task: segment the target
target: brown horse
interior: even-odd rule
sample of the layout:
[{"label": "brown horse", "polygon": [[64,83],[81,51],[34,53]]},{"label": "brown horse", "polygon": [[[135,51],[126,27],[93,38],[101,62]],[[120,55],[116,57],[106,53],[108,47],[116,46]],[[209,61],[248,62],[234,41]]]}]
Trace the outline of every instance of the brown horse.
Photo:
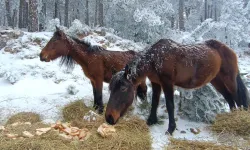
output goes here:
[{"label": "brown horse", "polygon": [[[119,51],[109,51],[99,46],[92,46],[88,43],[68,36],[62,31],[58,28],[56,28],[56,31],[53,36],[47,44],[43,49],[40,54],[40,60],[42,61],[49,62],[50,60],[54,60],[62,56],[61,64],[65,64],[68,68],[73,68],[75,63],[77,63],[81,66],[84,73],[90,80],[93,88],[94,100],[94,108],[98,109],[99,114],[103,112],[103,106],[102,95],[103,81],[108,83],[111,79],[112,75],[117,72],[124,68],[127,62],[134,57],[137,53],[133,51],[127,51],[123,52]],[[137,96],[141,98],[142,100],[146,99],[147,86],[144,80],[137,88]]]},{"label": "brown horse", "polygon": [[169,126],[166,133],[170,133],[172,135],[176,127],[174,116],[174,85],[188,89],[199,88],[210,82],[224,97],[228,103],[231,109],[235,107],[235,101],[238,106],[244,105],[244,108],[248,108],[249,102],[248,92],[239,74],[236,55],[231,49],[221,42],[214,40],[208,40],[201,44],[189,45],[183,45],[175,42],[169,39],[161,39],[147,50],[146,50],[144,54],[134,59],[125,67],[125,71],[120,71],[112,77],[109,87],[111,92],[105,115],[106,121],[110,124],[116,124],[118,120],[125,112],[128,107],[132,104],[134,88],[147,77],[150,79],[152,86],[152,105],[150,114],[146,124],[151,125],[157,123],[157,109],[162,88],[165,95],[167,109],[169,117]]}]

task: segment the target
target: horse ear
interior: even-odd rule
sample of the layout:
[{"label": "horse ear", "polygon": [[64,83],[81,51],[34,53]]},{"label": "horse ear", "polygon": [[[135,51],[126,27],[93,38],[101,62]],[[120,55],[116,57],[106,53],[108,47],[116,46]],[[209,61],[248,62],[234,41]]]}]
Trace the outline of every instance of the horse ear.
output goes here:
[{"label": "horse ear", "polygon": [[129,68],[127,64],[126,63],[125,69],[125,73],[124,74],[125,78],[127,78],[129,73]]},{"label": "horse ear", "polygon": [[56,32],[58,36],[62,38],[66,38],[66,34],[61,30],[60,31],[59,27],[56,26]]},{"label": "horse ear", "polygon": [[54,26],[56,27],[56,31],[60,31],[59,27],[58,26]]}]

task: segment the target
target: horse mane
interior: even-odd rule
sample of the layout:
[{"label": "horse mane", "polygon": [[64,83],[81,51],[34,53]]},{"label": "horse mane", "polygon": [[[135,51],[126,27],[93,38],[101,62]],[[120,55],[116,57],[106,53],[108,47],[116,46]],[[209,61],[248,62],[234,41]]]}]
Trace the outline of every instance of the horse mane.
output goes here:
[{"label": "horse mane", "polygon": [[[103,48],[103,47],[95,45],[92,45],[89,41],[83,40],[81,40],[77,38],[71,36],[67,36],[68,40],[71,40],[77,43],[78,44],[84,45],[88,47],[87,49],[84,49],[88,52],[100,52],[106,49]],[[73,70],[75,66],[76,62],[72,57],[71,55],[65,55],[67,56],[62,56],[60,62],[60,66],[65,65],[68,71],[69,70]],[[82,51],[84,50],[82,49],[81,49]]]},{"label": "horse mane", "polygon": [[86,40],[81,40],[77,38],[73,37],[70,37],[71,39],[75,41],[75,42],[79,44],[85,45],[89,48],[85,49],[89,52],[96,52],[100,51],[105,50],[103,47],[96,45],[92,45],[91,42],[90,42]]},{"label": "horse mane", "polygon": [[120,82],[122,78],[124,75],[124,69],[118,72],[114,75],[113,75],[111,80],[109,84],[109,90],[112,91],[114,87],[115,89],[117,86],[115,85],[120,84]]}]

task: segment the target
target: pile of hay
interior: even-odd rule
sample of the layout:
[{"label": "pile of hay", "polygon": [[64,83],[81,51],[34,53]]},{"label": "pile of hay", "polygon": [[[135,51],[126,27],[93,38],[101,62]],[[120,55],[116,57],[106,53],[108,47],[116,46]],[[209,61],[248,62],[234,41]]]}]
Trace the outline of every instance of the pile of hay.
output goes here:
[{"label": "pile of hay", "polygon": [[170,139],[170,143],[166,148],[166,150],[236,150],[238,149],[233,147],[222,145],[216,145],[215,143],[207,142],[196,141],[180,140],[172,138]]},{"label": "pile of hay", "polygon": [[250,135],[250,110],[247,111],[243,110],[234,110],[233,112],[220,114],[216,116],[216,120],[215,121],[211,127],[212,131],[216,132],[217,133],[231,133],[237,135],[243,136],[247,136]]},{"label": "pile of hay", "polygon": [[[14,140],[8,138],[4,135],[7,130],[8,132],[19,133],[25,130],[30,132],[34,134],[35,129],[43,127],[49,127],[50,125],[43,124],[39,122],[30,124],[30,126],[14,128],[7,126],[5,131],[0,131],[0,150],[20,150],[29,149],[50,150],[54,149],[61,150],[77,150],[79,149],[84,150],[99,149],[106,150],[115,149],[122,150],[120,149],[142,150],[146,149],[147,150],[151,149],[151,138],[149,133],[149,129],[144,120],[142,120],[137,117],[129,117],[125,119],[121,119],[117,125],[115,125],[116,132],[111,136],[104,138],[97,133],[97,129],[101,124],[105,122],[103,116],[98,116],[95,121],[84,120],[83,116],[88,113],[90,109],[85,106],[81,101],[78,101],[68,105],[62,110],[64,121],[70,122],[72,126],[76,126],[80,128],[86,127],[91,133],[91,136],[87,140],[83,141],[75,140],[68,140],[58,136],[58,131],[51,130],[47,133],[40,136],[36,136],[32,138],[26,138],[22,139],[18,138]],[[13,122],[17,122],[14,119]]]},{"label": "pile of hay", "polygon": [[90,110],[92,110],[86,106],[81,100],[77,100],[79,101],[72,102],[65,106],[62,110],[62,112],[64,120],[65,121],[82,120],[85,114]]},{"label": "pile of hay", "polygon": [[35,113],[31,112],[22,112],[18,113],[10,117],[6,123],[6,125],[7,125],[17,122],[28,122],[33,123],[40,122],[41,120],[39,115]]}]

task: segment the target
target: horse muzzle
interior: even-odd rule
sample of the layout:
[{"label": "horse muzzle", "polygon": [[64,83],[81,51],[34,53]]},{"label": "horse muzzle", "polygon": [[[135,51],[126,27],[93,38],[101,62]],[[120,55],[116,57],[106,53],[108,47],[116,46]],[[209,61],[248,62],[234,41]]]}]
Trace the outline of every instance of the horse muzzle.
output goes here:
[{"label": "horse muzzle", "polygon": [[40,61],[45,62],[50,62],[49,58],[48,60],[48,55],[44,56],[43,56],[41,52],[40,57]]},{"label": "horse muzzle", "polygon": [[115,125],[120,117],[120,115],[116,114],[115,115],[109,114],[107,115],[106,113],[105,118],[107,123],[111,125]]}]

